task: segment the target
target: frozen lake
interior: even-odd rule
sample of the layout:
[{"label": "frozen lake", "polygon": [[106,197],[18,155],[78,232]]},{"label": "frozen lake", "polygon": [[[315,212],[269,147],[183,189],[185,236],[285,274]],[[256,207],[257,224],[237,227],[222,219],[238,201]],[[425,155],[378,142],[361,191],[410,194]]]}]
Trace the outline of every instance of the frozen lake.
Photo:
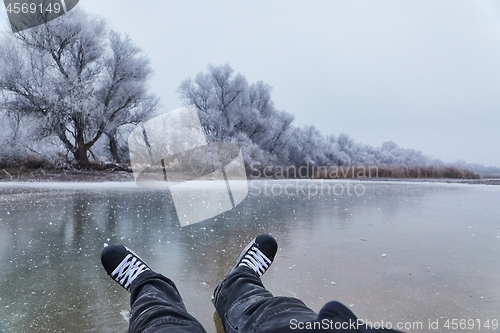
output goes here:
[{"label": "frozen lake", "polygon": [[[330,181],[326,184],[336,192],[318,194],[304,189],[318,181],[252,181],[249,196],[236,208],[215,218],[184,228],[179,227],[172,204],[165,192],[139,189],[134,183],[56,184],[0,183],[0,324],[6,332],[127,332],[128,294],[106,275],[100,264],[100,252],[105,242],[121,242],[136,250],[154,269],[175,281],[190,312],[211,332],[216,332],[211,295],[216,285],[231,268],[244,245],[259,233],[270,232],[278,239],[279,249],[275,262],[262,279],[267,288],[276,295],[297,296],[317,312],[328,300],[339,300],[351,308],[358,317],[373,322],[422,322],[422,329],[409,329],[414,332],[453,332],[462,330],[444,328],[447,319],[473,319],[476,326],[462,332],[478,332],[477,325],[500,320],[500,186],[431,183]],[[431,331],[428,325],[437,321],[440,329]],[[289,192],[282,191],[288,185]]]}]

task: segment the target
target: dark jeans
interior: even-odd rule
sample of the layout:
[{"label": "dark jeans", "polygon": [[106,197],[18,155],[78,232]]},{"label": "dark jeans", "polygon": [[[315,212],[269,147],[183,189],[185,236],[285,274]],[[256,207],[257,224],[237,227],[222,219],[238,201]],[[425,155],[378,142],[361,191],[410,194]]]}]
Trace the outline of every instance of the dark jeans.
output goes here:
[{"label": "dark jeans", "polygon": [[[238,267],[230,273],[222,283],[217,287],[215,306],[221,320],[226,333],[281,333],[302,331],[307,332],[397,332],[389,330],[373,330],[353,324],[357,323],[357,318],[348,308],[338,302],[328,302],[318,315],[299,299],[288,297],[275,297],[265,289],[260,279],[249,267]],[[180,295],[174,283],[169,279],[150,270],[139,275],[131,287],[130,333],[147,332],[206,333],[201,324],[187,312]],[[309,329],[300,330],[301,326]]]},{"label": "dark jeans", "polygon": [[187,312],[182,299],[174,283],[169,279],[160,274],[150,271],[146,271],[138,276],[133,282],[131,286],[131,307],[129,327],[129,333],[147,332],[152,333],[162,332],[185,333],[207,333],[202,326],[196,319]]},{"label": "dark jeans", "polygon": [[288,297],[274,297],[269,291],[265,289],[259,277],[249,268],[240,266],[230,273],[221,284],[216,297],[215,306],[223,324],[226,333],[231,333],[240,332],[251,333],[255,332],[264,333],[271,332],[275,333],[282,332],[291,332],[296,331],[291,329],[290,320],[296,319],[302,322],[312,321],[317,319],[317,314],[309,308],[299,299]]}]

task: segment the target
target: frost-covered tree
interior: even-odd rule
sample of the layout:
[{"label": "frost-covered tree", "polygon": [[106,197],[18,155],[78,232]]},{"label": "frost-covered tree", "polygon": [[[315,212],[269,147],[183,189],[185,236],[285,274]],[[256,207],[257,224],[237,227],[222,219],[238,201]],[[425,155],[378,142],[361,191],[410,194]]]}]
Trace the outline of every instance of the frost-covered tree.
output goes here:
[{"label": "frost-covered tree", "polygon": [[[285,112],[277,111],[271,99],[272,87],[260,81],[250,85],[242,74],[236,74],[228,64],[220,66],[209,65],[207,73],[199,72],[194,79],[189,78],[183,81],[178,90],[179,94],[185,105],[194,104],[198,108],[201,122],[210,141],[233,141],[238,143],[243,149],[245,157],[252,158],[252,162],[256,159],[263,163],[271,158],[275,161],[286,162],[287,158],[286,148],[289,142],[289,137],[293,116]],[[258,152],[259,148],[264,152]]]},{"label": "frost-covered tree", "polygon": [[324,137],[320,132],[320,131],[313,126],[309,125],[301,128],[293,128],[291,138],[289,145],[289,160],[296,166],[310,166],[310,167],[331,165],[331,161],[326,154],[327,143]]},{"label": "frost-covered tree", "polygon": [[118,158],[117,129],[124,124],[136,124],[146,118],[156,107],[157,99],[148,92],[147,82],[152,73],[148,60],[128,36],[121,35],[111,30],[102,18],[88,14],[78,8],[65,15],[43,25],[14,34],[9,34],[2,37],[0,43],[0,108],[15,117],[26,115],[38,119],[42,126],[40,136],[55,135],[64,145],[80,166],[88,166],[92,146],[103,136],[108,136],[112,157]]},{"label": "frost-covered tree", "polygon": [[184,80],[178,90],[185,105],[194,104],[198,108],[201,121],[209,140],[218,141],[228,140],[234,133],[235,123],[239,109],[244,105],[248,104],[248,98],[247,94],[248,84],[245,78],[241,74],[233,75],[234,71],[228,64],[221,66],[208,65],[208,73],[198,73],[194,80],[190,78]]}]

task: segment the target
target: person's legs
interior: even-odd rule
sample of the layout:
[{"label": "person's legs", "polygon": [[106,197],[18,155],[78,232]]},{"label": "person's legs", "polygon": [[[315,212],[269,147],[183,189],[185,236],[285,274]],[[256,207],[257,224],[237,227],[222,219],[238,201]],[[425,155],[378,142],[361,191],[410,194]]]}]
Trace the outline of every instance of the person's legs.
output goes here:
[{"label": "person's legs", "polygon": [[398,331],[387,329],[372,329],[358,319],[351,310],[341,303],[334,301],[327,303],[318,314],[309,308],[299,299],[288,297],[275,297],[264,288],[260,278],[269,267],[274,259],[277,249],[276,239],[269,235],[260,235],[245,248],[237,261],[236,265],[222,282],[215,289],[213,299],[216,310],[220,317],[226,333],[288,333],[300,331],[313,333],[320,332],[351,332],[368,333],[391,332],[399,333]]},{"label": "person's legs", "polygon": [[133,333],[144,332],[155,332],[206,333],[201,324],[187,312],[180,295],[174,283],[169,279],[151,270],[145,262],[133,252],[121,244],[112,244],[104,248],[101,255],[101,263],[110,277],[131,293],[131,306],[129,332]]},{"label": "person's legs", "polygon": [[214,293],[214,304],[223,324],[226,333],[245,332],[245,333],[256,332],[262,333],[269,332],[291,332],[290,319],[296,319],[303,322],[317,320],[317,314],[298,299],[289,297],[274,297],[263,285],[260,278],[269,267],[274,259],[277,249],[276,239],[269,235],[260,235],[255,239],[244,249],[235,266],[225,279],[217,287]]}]

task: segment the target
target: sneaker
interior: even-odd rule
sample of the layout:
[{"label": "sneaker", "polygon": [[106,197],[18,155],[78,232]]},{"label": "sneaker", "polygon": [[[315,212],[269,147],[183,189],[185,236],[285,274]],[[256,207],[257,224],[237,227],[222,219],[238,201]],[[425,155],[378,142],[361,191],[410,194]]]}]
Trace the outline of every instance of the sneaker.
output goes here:
[{"label": "sneaker", "polygon": [[[278,246],[276,240],[269,234],[262,234],[253,239],[245,248],[239,256],[235,265],[229,273],[228,275],[235,269],[240,266],[245,266],[251,268],[260,278],[265,273],[272,263],[276,254]],[[221,290],[225,280],[217,285],[212,296],[212,303],[215,304],[220,291]]]},{"label": "sneaker", "polygon": [[101,262],[108,275],[128,291],[132,282],[143,272],[150,270],[150,267],[136,254],[125,246],[120,244],[109,244],[111,245],[106,245],[101,254]]},{"label": "sneaker", "polygon": [[237,267],[244,266],[251,268],[260,278],[266,272],[272,263],[276,254],[278,246],[275,238],[268,234],[263,234],[258,236],[249,243],[241,253],[233,270]]}]

